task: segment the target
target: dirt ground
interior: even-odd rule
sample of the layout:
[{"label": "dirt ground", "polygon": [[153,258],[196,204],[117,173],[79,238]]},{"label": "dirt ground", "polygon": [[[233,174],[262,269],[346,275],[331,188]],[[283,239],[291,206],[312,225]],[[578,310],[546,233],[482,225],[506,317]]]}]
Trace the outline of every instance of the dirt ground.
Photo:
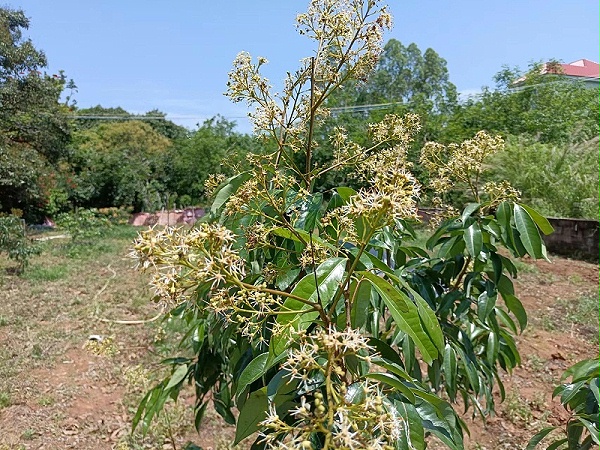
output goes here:
[{"label": "dirt ground", "polygon": [[[0,450],[19,449],[66,449],[129,450],[150,448],[182,449],[189,440],[206,450],[229,449],[233,428],[223,423],[214,411],[210,411],[199,435],[192,429],[191,398],[185,398],[177,405],[171,405],[148,436],[130,435],[130,423],[137,403],[152,380],[151,374],[162,354],[173,349],[163,342],[163,327],[156,322],[141,324],[123,324],[103,320],[151,319],[156,312],[148,303],[149,293],[144,279],[132,270],[130,260],[114,257],[115,251],[124,256],[126,244],[115,240],[113,249],[65,261],[58,250],[51,250],[33,263],[28,276],[22,277],[7,274],[0,259],[0,439]],[[517,291],[529,315],[529,326],[517,341],[523,363],[511,374],[502,374],[508,398],[498,407],[497,415],[486,421],[466,419],[472,435],[466,440],[468,449],[520,449],[536,431],[549,424],[563,424],[569,416],[551,394],[563,371],[579,359],[598,356],[598,264],[551,256],[552,262],[530,261],[519,263],[521,274],[516,282]],[[91,334],[104,338],[102,345],[89,344]]]}]

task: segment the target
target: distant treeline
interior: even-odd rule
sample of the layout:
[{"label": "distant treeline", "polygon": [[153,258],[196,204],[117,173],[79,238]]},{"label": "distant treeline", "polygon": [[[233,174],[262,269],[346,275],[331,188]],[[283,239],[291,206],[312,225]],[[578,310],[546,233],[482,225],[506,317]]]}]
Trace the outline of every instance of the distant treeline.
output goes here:
[{"label": "distant treeline", "polygon": [[[8,214],[12,209],[22,210],[29,221],[37,221],[76,208],[133,207],[134,211],[201,205],[206,202],[205,182],[210,174],[230,175],[245,168],[247,152],[259,152],[273,144],[267,140],[237,132],[234,123],[218,115],[191,130],[178,126],[157,109],[142,115],[134,115],[121,108],[77,108],[71,98],[77,87],[62,74],[48,74],[46,56],[21,35],[29,23],[23,12],[0,7],[0,32],[0,43],[5,54],[0,59],[0,211]],[[368,80],[358,84],[348,84],[338,96],[327,99],[332,113],[313,134],[316,146],[314,157],[319,164],[326,164],[334,158],[333,146],[328,137],[334,129],[341,127],[359,145],[368,138],[368,124],[388,114],[417,113],[421,118],[422,128],[409,153],[415,174],[425,183],[427,175],[418,166],[419,151],[425,142],[432,140],[448,144],[470,138],[479,130],[502,135],[506,141],[506,151],[499,153],[487,174],[490,181],[505,179],[518,188],[527,202],[549,216],[598,217],[598,90],[564,78],[559,74],[542,74],[539,65],[532,65],[526,71],[504,68],[494,78],[495,88],[483,88],[481,94],[460,102],[455,85],[451,83],[445,60],[430,48],[423,52],[414,44],[406,46],[393,39],[387,43],[376,70]],[[360,188],[360,181],[350,173],[331,172],[330,178],[315,188],[324,192],[331,186],[343,184]],[[464,201],[459,193],[446,200],[458,206]],[[424,191],[420,202],[427,205],[428,193]],[[513,84],[520,79],[519,88]]]}]

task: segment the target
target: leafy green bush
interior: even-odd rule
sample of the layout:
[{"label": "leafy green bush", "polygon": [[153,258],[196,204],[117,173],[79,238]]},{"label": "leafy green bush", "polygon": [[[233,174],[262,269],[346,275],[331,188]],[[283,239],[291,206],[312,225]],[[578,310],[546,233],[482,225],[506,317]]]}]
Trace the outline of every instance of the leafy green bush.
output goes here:
[{"label": "leafy green bush", "polygon": [[107,228],[112,225],[106,216],[98,213],[97,209],[79,209],[73,212],[60,214],[56,220],[57,225],[68,232],[72,239],[73,243],[78,244],[91,241],[101,237],[105,232]]},{"label": "leafy green bush", "polygon": [[21,273],[27,266],[31,257],[40,253],[41,249],[32,242],[26,235],[24,222],[21,218],[14,215],[3,216],[5,217],[0,216],[0,252],[6,252],[9,258],[15,260],[18,264],[18,272]]},{"label": "leafy green bush", "polygon": [[491,170],[494,178],[505,179],[522,192],[523,198],[542,213],[549,216],[598,219],[599,196],[598,138],[576,144],[543,144],[530,139],[511,137],[508,141],[505,152],[501,152],[494,158]]},{"label": "leafy green bush", "polygon": [[99,218],[106,219],[113,225],[124,225],[128,223],[130,218],[133,211],[133,207],[111,207],[107,208],[102,208],[98,209],[96,214]]},{"label": "leafy green bush", "polygon": [[[145,429],[169,399],[175,399],[188,382],[196,393],[196,424],[199,428],[210,397],[217,412],[229,423],[237,423],[235,443],[254,435],[254,449],[283,449],[426,448],[426,436],[434,435],[451,449],[462,449],[465,426],[451,404],[461,397],[466,407],[485,416],[494,410],[493,387],[497,383],[504,396],[499,370],[511,370],[520,362],[514,336],[527,325],[527,316],[510,280],[517,272],[512,260],[499,251],[503,246],[515,256],[546,257],[540,233],[553,231],[546,219],[519,202],[508,184],[494,184],[482,190],[479,185],[487,156],[502,149],[502,139],[482,133],[450,149],[451,158],[440,154],[449,150],[432,144],[424,149],[423,162],[440,191],[448,191],[454,177],[470,186],[474,202],[457,214],[449,213],[423,246],[415,246],[411,223],[415,218],[420,185],[411,173],[406,154],[421,126],[416,115],[389,115],[369,126],[368,142],[360,146],[338,127],[330,137],[336,157],[329,165],[315,164],[313,136],[327,112],[323,101],[349,78],[360,79],[371,71],[380,51],[381,33],[390,25],[391,15],[376,2],[312,1],[308,14],[298,16],[298,29],[317,43],[318,53],[287,79],[282,96],[272,94],[259,69],[267,61],[260,57],[255,64],[246,52],[237,56],[230,78],[228,95],[235,101],[246,101],[257,108],[252,115],[259,136],[279,143],[276,149],[249,155],[250,169],[222,180],[214,191],[214,201],[203,221],[194,227],[142,231],[132,253],[141,268],[153,272],[154,300],[185,324],[181,355],[164,361],[172,367],[171,374],[144,396],[132,423]],[[344,185],[323,193],[313,191],[319,179],[333,171],[350,169],[365,181],[359,192]]]}]

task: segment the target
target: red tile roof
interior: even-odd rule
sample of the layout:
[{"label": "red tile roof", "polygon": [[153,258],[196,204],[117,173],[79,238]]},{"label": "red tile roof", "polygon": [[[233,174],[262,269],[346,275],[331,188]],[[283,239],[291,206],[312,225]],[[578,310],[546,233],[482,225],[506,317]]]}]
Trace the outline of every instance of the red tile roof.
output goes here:
[{"label": "red tile roof", "polygon": [[598,78],[600,74],[599,65],[598,63],[585,59],[581,59],[567,64],[557,64],[558,67],[552,67],[549,63],[545,64],[542,73],[560,73],[568,76]]}]

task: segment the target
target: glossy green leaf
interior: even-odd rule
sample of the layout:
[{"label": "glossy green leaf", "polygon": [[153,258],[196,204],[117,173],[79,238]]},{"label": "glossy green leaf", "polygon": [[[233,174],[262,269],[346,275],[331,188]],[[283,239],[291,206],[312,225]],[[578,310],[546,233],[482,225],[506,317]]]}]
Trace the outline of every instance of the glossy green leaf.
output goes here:
[{"label": "glossy green leaf", "polygon": [[543,258],[542,249],[543,243],[539,234],[539,232],[535,223],[529,214],[524,208],[517,204],[514,204],[514,218],[516,227],[519,232],[520,239],[528,254],[535,258]]},{"label": "glossy green leaf", "polygon": [[235,438],[233,445],[237,445],[241,441],[259,430],[259,425],[266,417],[268,409],[268,400],[266,391],[267,387],[265,387],[257,391],[251,393],[239,414],[237,424]]},{"label": "glossy green leaf", "polygon": [[267,353],[262,353],[254,358],[244,369],[241,374],[238,380],[237,385],[237,393],[243,392],[246,387],[264,375],[269,368],[268,364],[269,354]]},{"label": "glossy green leaf", "polygon": [[498,293],[499,292],[503,295],[507,294],[508,295],[514,295],[515,293],[513,282],[509,278],[504,275],[502,275],[496,284],[497,284]]},{"label": "glossy green leaf", "polygon": [[521,207],[528,213],[542,232],[546,235],[548,235],[554,232],[554,229],[548,220],[534,209],[526,205],[522,204],[517,204]]},{"label": "glossy green leaf", "polygon": [[[388,308],[398,328],[410,336],[419,349],[424,360],[429,364],[437,357],[438,351],[435,344],[423,328],[417,306],[409,299],[407,295],[397,289],[384,279],[374,274],[367,272],[360,272],[360,274],[369,280],[378,292]],[[432,329],[430,334],[436,334],[438,330]],[[438,328],[440,323],[436,323]]]},{"label": "glossy green leaf", "polygon": [[478,210],[481,204],[477,203],[470,203],[468,204],[467,204],[462,213],[461,218],[463,225],[466,224],[467,219],[472,216],[472,214]]},{"label": "glossy green leaf", "polygon": [[171,389],[177,385],[181,383],[188,373],[188,365],[179,365],[175,370],[171,376],[169,381],[165,389],[167,391]]},{"label": "glossy green leaf", "polygon": [[353,196],[357,194],[357,192],[353,189],[349,187],[341,186],[343,187],[337,187],[336,190],[342,199],[346,202]]},{"label": "glossy green leaf", "polygon": [[547,427],[542,429],[531,438],[525,450],[534,450],[541,441],[550,433],[557,428],[555,427]]},{"label": "glossy green leaf", "polygon": [[481,251],[483,244],[482,234],[478,223],[476,222],[464,230],[464,235],[463,235],[468,253],[473,257],[476,258],[478,257]]},{"label": "glossy green leaf", "polygon": [[444,357],[442,366],[443,368],[446,386],[451,399],[455,398],[457,387],[457,363],[456,354],[453,348],[448,344],[446,344],[444,352]]},{"label": "glossy green leaf", "polygon": [[333,245],[319,238],[318,236],[312,235],[305,231],[300,229],[296,229],[292,232],[289,228],[278,227],[271,230],[271,234],[300,243],[303,245],[305,245],[311,241],[332,249],[336,249]]},{"label": "glossy green leaf", "polygon": [[306,197],[298,207],[298,217],[293,227],[302,229],[308,232],[312,232],[321,216],[321,209],[323,201],[323,197],[322,193],[316,193]]},{"label": "glossy green leaf", "polygon": [[498,339],[498,335],[491,331],[488,335],[486,351],[486,359],[490,365],[494,365],[498,358],[499,344]]},{"label": "glossy green leaf", "polygon": [[374,358],[378,360],[382,358],[387,361],[395,364],[402,365],[402,360],[396,351],[389,345],[385,342],[381,340],[374,338],[369,338],[368,343],[369,346],[374,348],[377,354],[379,354],[381,358]]},{"label": "glossy green leaf", "polygon": [[250,173],[245,172],[229,178],[222,185],[222,186],[218,191],[216,195],[210,210],[212,214],[218,214],[222,208],[229,199],[238,189],[244,182],[250,179]]},{"label": "glossy green leaf", "polygon": [[493,310],[496,304],[497,296],[496,294],[491,296],[485,291],[479,295],[477,302],[477,314],[480,320],[485,323],[487,320],[489,315]]},{"label": "glossy green leaf", "polygon": [[[327,306],[339,288],[344,276],[347,258],[334,257],[326,260],[318,266],[315,273],[311,273],[302,278],[293,289],[291,293],[295,296],[314,302],[320,301],[323,306]],[[311,306],[297,299],[287,298],[282,307],[281,311],[295,311],[288,314],[278,314],[276,322],[283,327],[292,323],[296,330],[304,329],[318,317],[318,312],[295,312],[310,310]],[[289,328],[287,332],[282,332],[272,338],[270,344],[271,358],[277,357],[287,348],[290,337]]]},{"label": "glossy green leaf", "polygon": [[594,423],[587,420],[581,417],[579,417],[579,421],[583,424],[590,434],[592,438],[592,439],[597,445],[600,444],[600,439],[599,434],[598,425],[597,421]]},{"label": "glossy green leaf", "polygon": [[582,377],[586,377],[598,376],[600,371],[598,359],[586,359],[579,362],[571,366],[565,371],[561,377],[561,381],[569,377],[572,377],[573,381],[579,381]]},{"label": "glossy green leaf", "polygon": [[277,275],[276,280],[275,278],[275,283],[278,289],[282,290],[286,290],[297,278],[301,272],[301,268],[288,268]]},{"label": "glossy green leaf", "polygon": [[353,328],[361,328],[366,325],[368,317],[367,318],[370,304],[371,288],[370,284],[366,282],[358,282],[354,281],[350,287],[350,297],[354,299],[351,312],[351,323]]},{"label": "glossy green leaf", "polygon": [[583,380],[578,382],[565,385],[563,390],[561,394],[561,403],[564,405],[568,404],[580,391],[580,389],[585,385],[585,380]]},{"label": "glossy green leaf", "polygon": [[437,437],[452,450],[464,450],[464,447],[461,434],[456,427],[456,425],[450,416],[453,412],[451,407],[448,407],[448,414],[445,415],[443,410],[426,401],[417,404],[416,408],[421,418],[424,429]]},{"label": "glossy green leaf", "polygon": [[369,373],[364,377],[375,380],[381,383],[385,383],[394,388],[407,398],[408,402],[415,403],[416,399],[414,393],[403,382],[392,375],[387,373]]},{"label": "glossy green leaf", "polygon": [[359,404],[364,402],[366,398],[365,390],[364,386],[364,382],[356,382],[348,386],[346,394],[344,398],[348,403],[355,404]]},{"label": "glossy green leaf", "polygon": [[422,450],[426,449],[424,428],[421,417],[413,405],[397,401],[394,404],[398,413],[405,421],[408,429],[408,433],[409,449],[414,450]]},{"label": "glossy green leaf", "polygon": [[444,336],[439,323],[436,313],[422,296],[403,280],[400,277],[399,281],[404,289],[405,289],[411,294],[418,309],[420,318],[424,326],[426,332],[432,340],[437,349],[440,353],[444,351]]},{"label": "glossy green leaf", "polygon": [[527,325],[528,320],[527,318],[527,314],[520,300],[516,297],[514,295],[502,293],[502,297],[509,311],[514,314],[520,326],[521,332],[524,330]]},{"label": "glossy green leaf", "polygon": [[498,283],[502,275],[503,271],[503,266],[501,257],[497,254],[497,253],[493,252],[490,255],[490,259],[492,263],[494,276],[494,282]]}]

